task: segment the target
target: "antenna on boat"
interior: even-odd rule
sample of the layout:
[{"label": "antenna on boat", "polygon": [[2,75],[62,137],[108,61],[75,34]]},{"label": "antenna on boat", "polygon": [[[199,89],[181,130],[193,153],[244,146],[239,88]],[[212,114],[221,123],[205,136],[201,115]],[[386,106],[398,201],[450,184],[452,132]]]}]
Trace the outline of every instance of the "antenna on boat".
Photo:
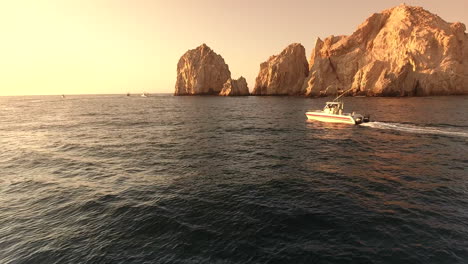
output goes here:
[{"label": "antenna on boat", "polygon": [[335,98],[333,101],[336,101],[347,93],[353,89],[353,87],[350,88],[342,93],[342,94]]}]

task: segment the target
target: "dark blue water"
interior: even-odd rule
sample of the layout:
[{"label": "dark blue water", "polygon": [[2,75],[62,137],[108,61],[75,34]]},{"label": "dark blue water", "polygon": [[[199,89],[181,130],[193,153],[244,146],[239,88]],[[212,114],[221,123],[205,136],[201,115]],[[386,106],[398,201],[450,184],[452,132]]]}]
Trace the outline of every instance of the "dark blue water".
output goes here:
[{"label": "dark blue water", "polygon": [[356,126],[306,122],[305,110],[321,108],[326,100],[289,97],[244,97],[240,98],[155,96],[147,98],[118,96],[69,96],[64,100],[59,97],[0,97],[0,263],[468,263],[468,97],[384,98],[346,98],[344,110],[370,113],[375,121],[364,126]]}]

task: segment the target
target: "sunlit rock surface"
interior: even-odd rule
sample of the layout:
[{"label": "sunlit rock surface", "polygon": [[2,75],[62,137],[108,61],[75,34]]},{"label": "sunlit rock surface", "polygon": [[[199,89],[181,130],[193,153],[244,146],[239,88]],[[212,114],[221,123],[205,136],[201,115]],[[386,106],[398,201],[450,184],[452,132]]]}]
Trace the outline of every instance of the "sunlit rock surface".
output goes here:
[{"label": "sunlit rock surface", "polygon": [[279,55],[272,56],[265,62],[260,65],[260,71],[257,77],[254,89],[252,93],[254,95],[300,95],[304,93],[303,88],[304,79],[308,76],[308,65],[304,48],[301,44],[295,43],[285,48]]},{"label": "sunlit rock surface", "polygon": [[187,51],[180,59],[177,66],[177,79],[175,87],[175,95],[218,95],[221,91],[225,83],[230,79],[231,75],[229,68],[222,57],[209,48],[206,44],[203,44],[195,49]]},{"label": "sunlit rock surface", "polygon": [[222,90],[219,95],[224,96],[244,96],[249,95],[249,91],[246,80],[245,78],[241,76],[240,78],[236,80],[228,79],[228,80],[224,85]]},{"label": "sunlit rock surface", "polygon": [[335,94],[339,90],[344,90],[352,88],[351,94],[357,95],[380,96],[406,96],[468,94],[468,37],[465,31],[465,25],[458,23],[450,23],[420,7],[401,5],[370,16],[351,36],[331,36],[323,40],[318,39],[310,59],[310,70],[309,75],[304,84],[304,90],[307,95]]}]

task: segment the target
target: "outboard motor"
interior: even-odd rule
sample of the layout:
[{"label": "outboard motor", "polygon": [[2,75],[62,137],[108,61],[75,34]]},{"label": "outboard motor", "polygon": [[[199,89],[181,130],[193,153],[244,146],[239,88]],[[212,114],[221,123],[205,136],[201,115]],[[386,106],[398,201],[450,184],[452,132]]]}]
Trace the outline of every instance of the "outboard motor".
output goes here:
[{"label": "outboard motor", "polygon": [[369,122],[370,120],[370,116],[371,115],[367,114],[365,116],[364,114],[363,122]]},{"label": "outboard motor", "polygon": [[355,114],[351,117],[354,119],[356,125],[358,125],[362,123],[363,122],[363,118],[365,118],[360,114]]}]

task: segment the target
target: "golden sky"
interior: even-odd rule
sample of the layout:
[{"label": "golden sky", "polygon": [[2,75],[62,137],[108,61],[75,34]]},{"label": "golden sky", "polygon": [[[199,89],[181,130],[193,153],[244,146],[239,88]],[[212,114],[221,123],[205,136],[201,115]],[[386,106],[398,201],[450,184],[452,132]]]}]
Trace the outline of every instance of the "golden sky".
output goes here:
[{"label": "golden sky", "polygon": [[[316,38],[331,35],[349,34],[371,14],[398,5],[401,1],[386,0],[382,1],[368,0],[340,1],[291,0],[287,1],[271,0],[239,0],[235,1],[213,0],[181,0],[177,1],[143,0],[0,0],[0,95],[87,94],[132,93],[173,93],[175,84],[177,61],[186,51],[205,43],[224,58],[230,68],[233,78],[245,76],[251,90],[259,68],[259,64],[280,51],[290,43],[299,42],[304,45],[309,56]],[[422,6],[450,22],[468,23],[468,0],[418,0],[405,2],[406,4]]]}]

